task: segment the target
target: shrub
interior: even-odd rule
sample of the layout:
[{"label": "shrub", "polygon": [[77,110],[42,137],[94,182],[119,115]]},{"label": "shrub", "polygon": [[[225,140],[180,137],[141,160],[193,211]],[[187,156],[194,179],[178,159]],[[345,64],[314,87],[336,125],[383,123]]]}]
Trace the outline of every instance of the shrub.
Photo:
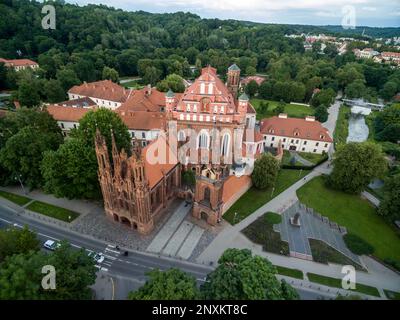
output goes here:
[{"label": "shrub", "polygon": [[278,214],[273,212],[267,212],[264,217],[265,217],[265,221],[269,224],[274,225],[272,224],[277,224],[281,223],[282,219],[281,215]]},{"label": "shrub", "polygon": [[400,271],[400,261],[397,261],[391,258],[386,258],[385,260],[384,258],[384,263],[385,263],[391,266],[395,269],[399,271]]},{"label": "shrub", "polygon": [[374,247],[364,240],[358,236],[354,234],[348,233],[343,238],[346,244],[350,251],[351,251],[355,254],[360,255],[368,255],[373,253],[374,251]]}]

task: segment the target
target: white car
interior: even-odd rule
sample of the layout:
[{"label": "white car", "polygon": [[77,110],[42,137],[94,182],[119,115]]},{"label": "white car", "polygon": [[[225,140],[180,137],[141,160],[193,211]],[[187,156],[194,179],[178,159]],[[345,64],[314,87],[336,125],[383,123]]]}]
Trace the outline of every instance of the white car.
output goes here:
[{"label": "white car", "polygon": [[47,240],[44,244],[44,248],[48,249],[53,251],[61,246],[61,244],[55,241],[51,240]]},{"label": "white car", "polygon": [[93,258],[93,260],[97,263],[101,263],[103,262],[105,258],[103,254],[101,253],[96,253],[92,251],[90,251],[88,255],[88,256]]}]

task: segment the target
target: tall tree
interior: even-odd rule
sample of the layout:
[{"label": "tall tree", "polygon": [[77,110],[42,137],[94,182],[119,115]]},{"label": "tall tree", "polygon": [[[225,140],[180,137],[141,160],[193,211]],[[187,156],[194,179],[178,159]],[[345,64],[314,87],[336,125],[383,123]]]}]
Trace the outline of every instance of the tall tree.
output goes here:
[{"label": "tall tree", "polygon": [[174,268],[166,271],[161,271],[156,269],[151,271],[147,274],[149,278],[143,286],[136,291],[129,293],[128,299],[133,300],[191,300],[200,298],[195,278],[178,269]]},{"label": "tall tree", "polygon": [[364,190],[371,181],[375,178],[381,178],[387,169],[387,163],[385,159],[380,146],[370,142],[357,143],[353,142],[340,147],[336,153],[333,162],[334,167],[329,180],[332,186],[349,193],[359,193]]},{"label": "tall tree", "polygon": [[282,284],[276,277],[276,269],[267,259],[260,256],[252,256],[251,250],[245,249],[227,249],[219,259],[217,268],[207,275],[207,280],[201,288],[202,293],[206,299],[215,300],[269,300],[292,299],[298,299],[298,295],[290,289],[288,284]]},{"label": "tall tree", "polygon": [[53,194],[57,197],[65,197],[71,199],[93,199],[100,198],[101,196],[97,173],[97,162],[95,154],[92,147],[86,145],[76,138],[70,138],[55,151],[49,151],[45,152],[41,165],[41,170],[44,181],[44,190],[49,193]]},{"label": "tall tree", "polygon": [[114,69],[106,66],[103,68],[102,75],[102,79],[105,79],[110,80],[116,83],[120,82],[119,81],[119,75],[117,71]]},{"label": "tall tree", "polygon": [[252,180],[255,187],[259,189],[263,189],[271,187],[275,185],[276,180],[279,170],[279,161],[273,157],[270,153],[266,153],[268,154],[263,154],[260,158],[255,161],[254,168],[252,175]]},{"label": "tall tree", "polygon": [[387,218],[388,220],[395,221],[400,219],[400,173],[386,179],[384,186],[384,193],[382,201],[380,203],[378,211],[379,214]]}]

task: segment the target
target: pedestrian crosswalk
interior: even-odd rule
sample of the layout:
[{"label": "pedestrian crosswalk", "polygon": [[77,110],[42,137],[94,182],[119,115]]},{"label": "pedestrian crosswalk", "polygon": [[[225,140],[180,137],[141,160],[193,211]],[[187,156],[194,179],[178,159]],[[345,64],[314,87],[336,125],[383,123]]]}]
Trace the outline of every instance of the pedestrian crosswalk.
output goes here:
[{"label": "pedestrian crosswalk", "polygon": [[116,250],[115,251],[115,246],[109,244],[104,250],[101,254],[105,257],[104,261],[95,266],[100,270],[107,272],[109,269],[113,264],[115,260],[117,260],[120,254],[120,252]]}]

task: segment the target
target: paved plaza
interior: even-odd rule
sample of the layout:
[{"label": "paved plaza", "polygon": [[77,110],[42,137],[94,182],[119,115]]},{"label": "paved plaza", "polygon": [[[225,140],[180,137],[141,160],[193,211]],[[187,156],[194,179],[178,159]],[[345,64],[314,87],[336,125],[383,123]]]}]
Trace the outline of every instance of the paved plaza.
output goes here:
[{"label": "paved plaza", "polygon": [[178,257],[187,260],[192,254],[192,253],[199,242],[205,230],[202,228],[185,219],[191,210],[191,205],[184,202],[182,203],[175,212],[164,225],[147,248],[147,252],[159,253],[164,255]]},{"label": "paved plaza", "polygon": [[[312,254],[309,242],[309,239],[314,239],[322,241],[360,265],[362,264],[358,256],[352,253],[347,247],[343,239],[343,235],[346,231],[335,223],[330,222],[326,217],[323,217],[312,209],[306,207],[299,202],[296,202],[284,212],[282,214],[282,223],[274,225],[274,230],[280,233],[282,240],[288,242],[291,256],[299,257],[311,260],[312,258]],[[293,225],[290,221],[297,213],[299,216],[300,226]]]}]

